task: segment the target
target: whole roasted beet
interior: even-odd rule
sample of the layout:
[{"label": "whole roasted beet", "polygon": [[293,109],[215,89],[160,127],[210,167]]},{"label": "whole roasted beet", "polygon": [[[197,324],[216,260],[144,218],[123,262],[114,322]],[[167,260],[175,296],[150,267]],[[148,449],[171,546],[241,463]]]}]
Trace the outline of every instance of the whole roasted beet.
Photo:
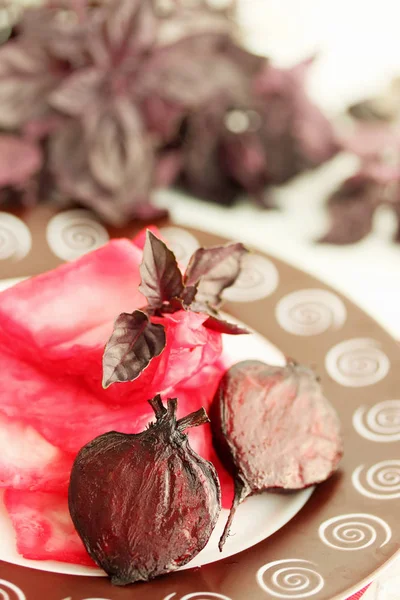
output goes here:
[{"label": "whole roasted beet", "polygon": [[219,545],[221,551],[228,536],[231,524],[238,505],[248,496],[268,490],[298,490],[326,480],[336,469],[342,455],[342,443],[339,420],[333,407],[323,395],[320,384],[314,373],[306,367],[290,362],[284,367],[270,366],[258,361],[249,360],[238,363],[226,372],[221,381],[215,397],[213,409],[215,414],[212,425],[217,448],[223,460],[233,468],[235,479],[235,495],[228,521]]},{"label": "whole roasted beet", "polygon": [[94,439],[79,452],[72,469],[69,490],[69,508],[73,522],[90,556],[111,576],[113,584],[122,585],[151,579],[174,570],[190,561],[207,543],[216,523],[221,507],[221,497],[218,477],[212,464],[198,456],[190,447],[183,430],[209,422],[204,408],[176,421],[177,399],[169,399],[165,408],[159,395],[150,401],[157,420],[142,433],[128,435],[116,432],[109,432]]}]

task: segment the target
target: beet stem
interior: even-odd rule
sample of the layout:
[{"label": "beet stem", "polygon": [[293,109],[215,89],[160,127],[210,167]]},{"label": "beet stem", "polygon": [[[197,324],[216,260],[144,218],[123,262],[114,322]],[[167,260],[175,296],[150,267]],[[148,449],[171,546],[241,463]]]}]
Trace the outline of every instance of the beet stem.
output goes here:
[{"label": "beet stem", "polygon": [[155,413],[156,418],[159,419],[165,414],[167,413],[167,410],[163,404],[160,394],[158,394],[152,399],[148,400],[149,403],[153,409]]},{"label": "beet stem", "polygon": [[239,478],[235,478],[235,493],[230,511],[223,533],[221,537],[218,546],[221,553],[222,551],[227,539],[229,535],[231,526],[238,507],[248,496],[250,493],[248,486]]},{"label": "beet stem", "polygon": [[177,429],[182,432],[186,429],[193,427],[199,426],[206,423],[211,422],[204,408],[202,408],[178,420],[177,425]]},{"label": "beet stem", "polygon": [[177,405],[178,403],[177,398],[169,398],[167,401],[168,413],[171,418],[171,419],[175,419],[176,414],[177,410]]}]

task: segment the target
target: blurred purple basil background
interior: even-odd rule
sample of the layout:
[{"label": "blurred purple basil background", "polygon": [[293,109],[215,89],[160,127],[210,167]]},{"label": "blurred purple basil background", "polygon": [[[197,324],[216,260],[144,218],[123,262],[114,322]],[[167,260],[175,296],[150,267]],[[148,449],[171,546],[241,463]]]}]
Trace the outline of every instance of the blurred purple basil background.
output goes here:
[{"label": "blurred purple basil background", "polygon": [[210,0],[63,0],[43,2],[23,9],[10,0],[0,0],[0,16],[4,14],[0,51],[0,205],[32,205],[38,201],[80,204],[93,210],[106,222],[119,226],[132,219],[154,220],[166,213],[152,204],[152,193],[159,187],[177,186],[198,197],[229,206],[244,194],[264,208],[274,208],[270,187],[286,183],[300,173],[323,164],[343,149],[360,157],[360,171],[340,187],[328,201],[332,227],[321,241],[341,244],[359,241],[370,231],[375,210],[381,204],[389,205],[400,218],[399,167],[400,136],[393,124],[397,120],[400,103],[399,84],[394,83],[388,96],[359,103],[350,109],[352,125],[348,132],[338,131],[306,94],[305,80],[313,59],[305,60],[290,68],[279,68],[266,58],[247,51],[241,43],[234,2]]}]

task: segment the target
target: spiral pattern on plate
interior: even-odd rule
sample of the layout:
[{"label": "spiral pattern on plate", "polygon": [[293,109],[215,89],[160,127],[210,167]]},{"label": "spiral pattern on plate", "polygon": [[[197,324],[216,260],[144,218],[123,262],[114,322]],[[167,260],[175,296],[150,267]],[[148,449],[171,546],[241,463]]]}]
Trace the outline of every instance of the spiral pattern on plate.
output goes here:
[{"label": "spiral pattern on plate", "polygon": [[32,244],[31,235],[29,230],[22,220],[8,213],[0,212],[0,260],[21,260],[29,253]]},{"label": "spiral pattern on plate", "polygon": [[355,488],[364,496],[375,499],[385,500],[400,498],[400,459],[381,461],[365,471],[365,465],[361,465],[355,469],[352,475],[352,481]]},{"label": "spiral pattern on plate", "polygon": [[260,568],[257,573],[257,580],[259,585],[264,591],[273,596],[279,598],[297,599],[310,597],[318,593],[324,586],[324,580],[322,576],[312,568],[314,564],[308,561],[299,559],[285,559],[271,562]]},{"label": "spiral pattern on plate", "polygon": [[234,284],[223,292],[223,299],[234,302],[249,302],[259,300],[272,294],[277,288],[279,281],[279,277],[277,269],[271,261],[259,255],[250,253],[245,255],[242,259],[241,270],[240,274]]},{"label": "spiral pattern on plate", "polygon": [[15,585],[5,580],[0,579],[0,600],[26,600],[26,597],[22,590]]},{"label": "spiral pattern on plate", "polygon": [[181,228],[175,227],[166,227],[160,229],[161,235],[166,242],[168,246],[174,253],[177,260],[181,265],[186,267],[192,255],[200,246],[198,240],[189,232]]},{"label": "spiral pattern on plate", "polygon": [[371,441],[384,443],[400,441],[400,400],[387,400],[379,403],[370,408],[363,406],[359,407],[355,412],[353,416],[353,425],[357,432],[363,437]]},{"label": "spiral pattern on plate", "polygon": [[379,343],[374,340],[366,338],[355,338],[340,343],[329,350],[326,356],[325,363],[326,369],[333,380],[342,385],[348,387],[361,387],[374,384],[382,380],[388,374],[390,367],[390,362],[388,358],[381,348]]},{"label": "spiral pattern on plate", "polygon": [[49,246],[54,254],[63,260],[68,261],[74,260],[85,254],[98,248],[105,244],[109,241],[109,236],[107,231],[104,227],[91,212],[83,209],[77,209],[60,213],[51,219],[47,227],[46,235]]},{"label": "spiral pattern on plate", "polygon": [[380,547],[384,546],[390,539],[392,534],[391,529],[387,523],[380,518],[374,515],[362,513],[340,515],[326,521],[319,526],[319,535],[322,541],[327,545],[338,550],[349,551],[355,551],[364,549],[373,545]]},{"label": "spiral pattern on plate", "polygon": [[346,308],[341,299],[334,294],[328,291],[320,289],[306,289],[293,292],[281,299],[276,308],[276,318],[281,327],[286,331],[295,335],[302,336],[311,336],[320,334],[332,329],[336,330],[343,326],[347,316]]}]

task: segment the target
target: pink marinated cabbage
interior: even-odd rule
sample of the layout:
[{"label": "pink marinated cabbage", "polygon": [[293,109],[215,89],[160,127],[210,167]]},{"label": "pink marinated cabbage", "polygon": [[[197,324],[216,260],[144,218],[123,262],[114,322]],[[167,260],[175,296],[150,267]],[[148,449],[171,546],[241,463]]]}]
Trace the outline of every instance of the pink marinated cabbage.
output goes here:
[{"label": "pink marinated cabbage", "polygon": [[[99,434],[112,430],[135,433],[144,429],[154,416],[146,400],[159,392],[180,398],[180,408],[185,414],[202,406],[208,409],[224,368],[219,360],[222,349],[221,334],[202,326],[207,316],[185,311],[151,319],[165,326],[166,346],[161,355],[153,359],[137,380],[130,383],[116,384],[104,391],[101,384],[103,349],[112,331],[114,318],[121,312],[141,308],[146,301],[138,291],[142,235],[134,243],[123,239],[114,241],[76,261],[24,282],[0,294],[0,318],[2,325],[0,333],[0,439],[5,450],[0,459],[0,487],[6,488],[5,503],[17,534],[18,551],[25,557],[40,560],[50,559],[83,564],[91,563],[70,521],[67,505],[68,479],[73,460],[80,448]],[[223,504],[228,505],[232,495],[232,482],[214,455],[209,427],[192,430],[189,435],[195,449],[217,465],[225,495]]]}]

